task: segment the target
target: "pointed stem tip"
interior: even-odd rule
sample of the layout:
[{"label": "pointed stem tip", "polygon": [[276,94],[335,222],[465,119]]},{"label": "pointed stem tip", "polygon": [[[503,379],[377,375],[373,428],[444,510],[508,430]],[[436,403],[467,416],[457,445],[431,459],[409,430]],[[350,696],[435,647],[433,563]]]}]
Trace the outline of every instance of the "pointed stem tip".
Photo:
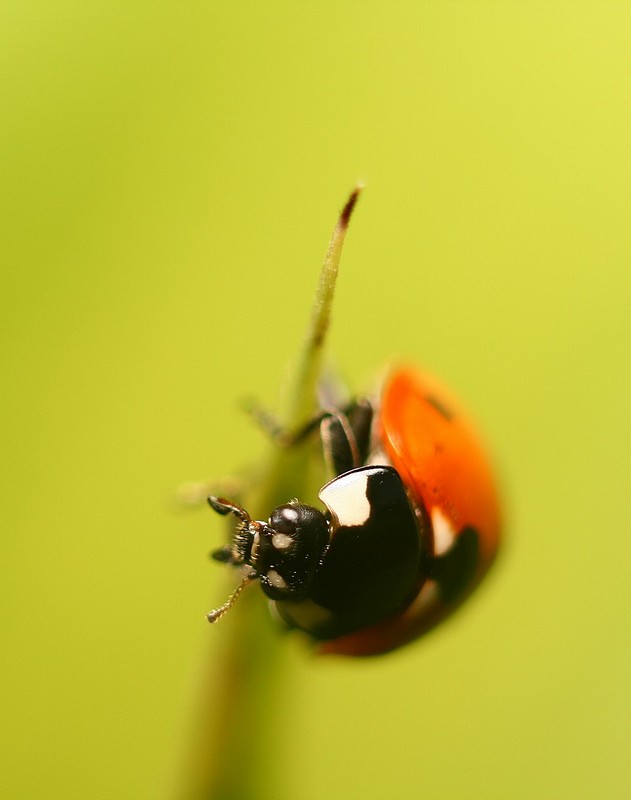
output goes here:
[{"label": "pointed stem tip", "polygon": [[343,243],[353,211],[363,186],[358,183],[347,200],[336,222],[320,274],[318,286],[313,300],[311,316],[302,351],[293,374],[292,384],[288,395],[287,410],[283,415],[284,427],[291,429],[297,428],[313,417],[316,409],[317,388],[320,377],[323,346],[328,328]]},{"label": "pointed stem tip", "polygon": [[340,215],[339,222],[340,226],[345,228],[348,227],[352,213],[357,202],[359,195],[363,188],[363,184],[358,184],[349,197]]}]

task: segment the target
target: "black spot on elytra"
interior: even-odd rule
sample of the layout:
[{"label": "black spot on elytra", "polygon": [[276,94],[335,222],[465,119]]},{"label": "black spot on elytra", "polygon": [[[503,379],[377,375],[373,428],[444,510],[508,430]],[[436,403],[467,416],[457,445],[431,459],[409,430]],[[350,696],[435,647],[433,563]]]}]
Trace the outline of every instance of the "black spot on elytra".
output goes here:
[{"label": "black spot on elytra", "polygon": [[430,405],[442,416],[449,421],[453,419],[454,415],[452,411],[433,395],[428,395],[425,395],[426,402]]}]

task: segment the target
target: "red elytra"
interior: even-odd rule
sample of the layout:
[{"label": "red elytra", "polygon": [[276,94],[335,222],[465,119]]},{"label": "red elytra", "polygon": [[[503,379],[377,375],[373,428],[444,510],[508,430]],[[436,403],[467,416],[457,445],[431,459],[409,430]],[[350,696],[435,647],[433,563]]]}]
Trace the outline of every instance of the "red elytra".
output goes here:
[{"label": "red elytra", "polygon": [[454,542],[463,530],[472,528],[477,532],[478,550],[475,568],[459,591],[457,601],[446,603],[440,599],[433,581],[426,581],[411,604],[395,615],[367,628],[318,644],[318,652],[323,653],[358,656],[384,653],[419,637],[453,612],[471,592],[488,570],[497,552],[500,535],[500,510],[498,497],[489,462],[474,426],[460,404],[444,386],[432,376],[411,367],[401,367],[391,372],[384,383],[378,411],[376,438],[385,455],[400,475],[414,504],[422,508],[432,523],[433,547],[437,548],[446,531]]}]

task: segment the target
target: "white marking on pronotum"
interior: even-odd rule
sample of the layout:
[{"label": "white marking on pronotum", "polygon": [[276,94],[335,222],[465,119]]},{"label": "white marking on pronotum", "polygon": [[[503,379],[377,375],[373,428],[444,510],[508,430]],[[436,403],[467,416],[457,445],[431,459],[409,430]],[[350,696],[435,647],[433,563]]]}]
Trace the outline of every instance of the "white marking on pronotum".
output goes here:
[{"label": "white marking on pronotum", "polygon": [[350,472],[335,479],[323,487],[319,494],[320,499],[328,508],[340,526],[361,526],[369,519],[371,508],[367,496],[367,487],[371,472]]},{"label": "white marking on pronotum", "polygon": [[285,551],[292,547],[293,543],[292,537],[287,534],[276,532],[271,536],[271,541],[272,545],[275,549]]},{"label": "white marking on pronotum", "polygon": [[283,589],[287,588],[287,583],[283,577],[274,569],[270,569],[266,574],[266,578],[273,587],[277,589]]},{"label": "white marking on pronotum", "polygon": [[444,555],[454,544],[456,537],[454,529],[451,523],[443,513],[440,508],[436,507],[431,511],[431,516],[434,539],[434,555],[439,556]]}]

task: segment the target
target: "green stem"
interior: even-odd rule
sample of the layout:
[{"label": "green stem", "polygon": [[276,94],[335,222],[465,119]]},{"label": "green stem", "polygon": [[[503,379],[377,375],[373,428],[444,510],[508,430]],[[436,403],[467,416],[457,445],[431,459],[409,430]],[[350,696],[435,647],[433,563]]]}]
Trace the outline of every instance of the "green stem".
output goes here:
[{"label": "green stem", "polygon": [[295,373],[288,408],[288,420],[297,425],[309,418],[314,412],[317,386],[321,373],[323,349],[330,321],[332,306],[343,244],[352,214],[361,190],[359,185],[351,194],[341,212],[333,233],[321,271],[318,287],[314,298],[310,322],[304,342],[303,349]]},{"label": "green stem", "polygon": [[[261,787],[273,779],[273,758],[266,746],[268,721],[282,669],[285,650],[281,645],[282,639],[270,621],[263,595],[253,589],[244,593],[221,626],[225,637],[223,651],[218,656],[214,648],[212,659],[202,679],[203,685],[196,710],[197,718],[188,749],[188,758],[175,796],[180,800],[253,800],[262,796]],[[351,194],[336,224],[322,268],[303,349],[292,377],[281,422],[287,430],[295,430],[313,415],[316,409],[316,392],[322,364],[322,353],[328,327],[342,248],[349,221],[360,191],[358,186]],[[270,509],[292,497],[302,495],[307,480],[310,447],[286,448],[271,447],[268,457],[264,484],[251,489],[244,501],[257,518],[267,517]]]}]

